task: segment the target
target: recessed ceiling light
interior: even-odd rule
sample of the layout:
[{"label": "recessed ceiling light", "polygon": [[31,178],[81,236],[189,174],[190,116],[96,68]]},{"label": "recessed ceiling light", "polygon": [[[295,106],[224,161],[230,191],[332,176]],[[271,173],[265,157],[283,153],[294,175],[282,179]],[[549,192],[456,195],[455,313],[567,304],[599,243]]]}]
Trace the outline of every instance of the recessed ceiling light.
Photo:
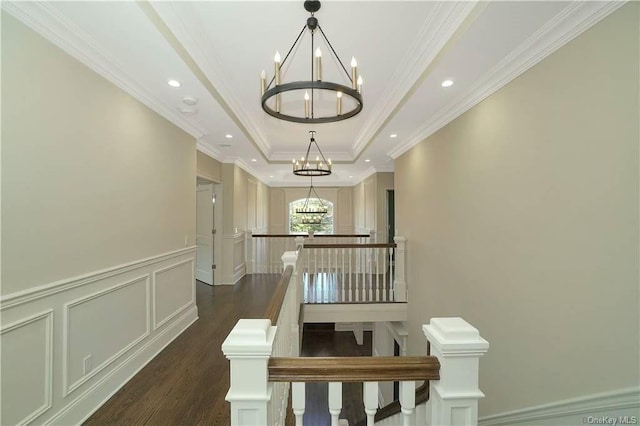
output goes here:
[{"label": "recessed ceiling light", "polygon": [[370,162],[370,159],[365,159],[365,162]]},{"label": "recessed ceiling light", "polygon": [[353,178],[353,176],[349,176],[349,178]]},{"label": "recessed ceiling light", "polygon": [[274,176],[272,175],[268,176],[271,178],[274,178]]},{"label": "recessed ceiling light", "polygon": [[446,80],[441,83],[442,88],[443,87],[449,87],[453,85],[455,83],[451,80]]},{"label": "recessed ceiling light", "polygon": [[257,159],[254,158],[250,160],[253,162],[257,162]]},{"label": "recessed ceiling light", "polygon": [[192,106],[197,104],[198,103],[198,99],[194,97],[188,96],[187,96],[183,98],[183,102],[184,104]]},{"label": "recessed ceiling light", "polygon": [[178,88],[182,85],[181,84],[179,81],[172,79],[167,81],[169,82],[168,83],[171,87]]},{"label": "recessed ceiling light", "polygon": [[193,107],[179,106],[178,109],[181,113],[185,115],[190,116],[196,115],[198,111],[197,109]]},{"label": "recessed ceiling light", "polygon": [[231,139],[232,137],[233,139],[233,135],[229,134],[225,134],[225,138]]},{"label": "recessed ceiling light", "polygon": [[398,135],[394,133],[395,134],[390,134],[389,137],[392,138],[397,138]]}]

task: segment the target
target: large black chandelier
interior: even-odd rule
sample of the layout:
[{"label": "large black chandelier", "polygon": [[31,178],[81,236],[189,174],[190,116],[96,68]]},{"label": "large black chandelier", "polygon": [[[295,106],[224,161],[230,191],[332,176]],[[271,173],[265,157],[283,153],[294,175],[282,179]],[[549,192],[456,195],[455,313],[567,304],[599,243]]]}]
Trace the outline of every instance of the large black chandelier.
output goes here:
[{"label": "large black chandelier", "polygon": [[318,195],[313,185],[312,177],[308,193],[303,206],[296,208],[296,213],[301,215],[301,223],[310,225],[315,224],[321,224],[324,217],[329,211]]},{"label": "large black chandelier", "polygon": [[[310,131],[310,141],[305,155],[298,160],[294,158],[292,161],[293,165],[293,174],[300,176],[326,176],[331,174],[332,164],[330,159],[326,159],[315,139],[315,131]],[[312,155],[312,147],[314,144],[317,149],[318,153],[316,156],[315,161],[311,159]]]},{"label": "large black chandelier", "polygon": [[[314,0],[305,0],[304,7],[311,15],[282,61],[278,51],[274,57],[274,75],[268,84],[265,70],[261,74],[261,105],[265,112],[276,118],[292,122],[305,123],[326,123],[344,120],[357,115],[363,108],[362,94],[362,77],[358,75],[357,62],[353,57],[351,61],[351,73],[349,73],[332,46],[314,15],[321,7],[320,1]],[[311,76],[309,81],[297,81],[286,83],[282,83],[281,69],[302,38],[307,28],[311,35]],[[326,81],[322,77],[322,53],[319,47],[314,51],[314,37],[317,29],[349,80],[349,85]],[[326,102],[320,109],[316,105],[316,100],[320,98],[327,99],[327,94],[335,99],[335,110],[326,107]],[[288,97],[284,103],[281,98],[288,92],[292,92],[293,97]]]}]

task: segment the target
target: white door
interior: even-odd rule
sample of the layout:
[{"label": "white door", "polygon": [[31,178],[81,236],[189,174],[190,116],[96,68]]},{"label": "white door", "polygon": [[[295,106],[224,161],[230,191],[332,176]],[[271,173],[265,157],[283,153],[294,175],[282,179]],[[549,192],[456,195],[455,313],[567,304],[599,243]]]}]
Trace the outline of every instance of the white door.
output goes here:
[{"label": "white door", "polygon": [[214,204],[213,185],[211,184],[197,186],[196,232],[196,243],[197,247],[196,266],[196,279],[213,286],[214,280]]}]

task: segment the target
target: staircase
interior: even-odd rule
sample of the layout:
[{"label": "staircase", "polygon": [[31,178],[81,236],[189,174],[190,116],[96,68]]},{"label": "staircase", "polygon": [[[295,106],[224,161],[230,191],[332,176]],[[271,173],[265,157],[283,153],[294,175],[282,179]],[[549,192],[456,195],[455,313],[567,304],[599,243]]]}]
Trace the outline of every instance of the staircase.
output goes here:
[{"label": "staircase", "polygon": [[[461,318],[434,318],[422,328],[432,353],[418,357],[387,357],[305,358],[299,356],[303,319],[301,314],[307,315],[303,302],[303,277],[306,271],[302,254],[303,246],[299,245],[296,251],[286,252],[282,257],[284,271],[265,319],[240,319],[221,346],[230,363],[230,388],[225,399],[231,403],[231,426],[277,426],[285,424],[289,397],[291,391],[291,405],[296,425],[302,426],[305,409],[305,384],[311,382],[328,382],[328,406],[332,426],[344,424],[339,418],[342,408],[342,384],[348,382],[362,382],[364,407],[367,418],[366,425],[477,425],[477,401],[485,395],[478,389],[478,358],[488,351],[488,343],[481,338],[477,330]],[[400,381],[399,413],[391,413],[391,407],[378,411],[378,382]]]}]

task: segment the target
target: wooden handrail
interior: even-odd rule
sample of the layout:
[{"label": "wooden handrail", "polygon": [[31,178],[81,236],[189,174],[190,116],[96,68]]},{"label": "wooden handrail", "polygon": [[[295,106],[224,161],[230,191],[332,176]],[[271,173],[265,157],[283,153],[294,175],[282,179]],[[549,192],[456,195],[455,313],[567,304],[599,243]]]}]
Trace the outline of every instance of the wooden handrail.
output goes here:
[{"label": "wooden handrail", "polygon": [[265,313],[265,317],[271,320],[272,325],[276,324],[282,307],[293,271],[293,266],[290,265],[286,267],[281,276],[269,305]]},{"label": "wooden handrail", "polygon": [[431,380],[439,380],[440,363],[436,357],[427,356],[425,357],[307,357],[285,358],[271,358],[268,365],[269,381],[274,382],[357,382],[380,381]]},{"label": "wooden handrail", "polygon": [[[390,417],[401,412],[401,405],[399,401],[396,400],[378,409],[375,415],[374,422],[378,422]],[[425,403],[429,400],[429,382],[427,379],[422,385],[415,389],[415,406]],[[356,423],[354,426],[366,426],[366,420],[363,420]],[[430,356],[430,342],[427,340],[427,356]]]},{"label": "wooden handrail", "polygon": [[303,236],[303,237],[306,235],[298,234],[252,234],[253,239],[254,238],[293,238]]},{"label": "wooden handrail", "polygon": [[354,243],[350,243],[322,244],[308,243],[304,243],[304,248],[395,248],[398,246],[394,243],[360,243],[362,244]]},{"label": "wooden handrail", "polygon": [[372,236],[369,234],[314,234],[313,238],[327,238],[331,237],[342,238],[369,238]]},{"label": "wooden handrail", "polygon": [[[368,234],[314,234],[312,238],[328,238],[332,237],[339,238],[356,238],[365,237],[369,238],[371,236]],[[301,236],[307,238],[311,236],[304,234],[252,234],[252,237],[257,238],[293,238]]]}]

